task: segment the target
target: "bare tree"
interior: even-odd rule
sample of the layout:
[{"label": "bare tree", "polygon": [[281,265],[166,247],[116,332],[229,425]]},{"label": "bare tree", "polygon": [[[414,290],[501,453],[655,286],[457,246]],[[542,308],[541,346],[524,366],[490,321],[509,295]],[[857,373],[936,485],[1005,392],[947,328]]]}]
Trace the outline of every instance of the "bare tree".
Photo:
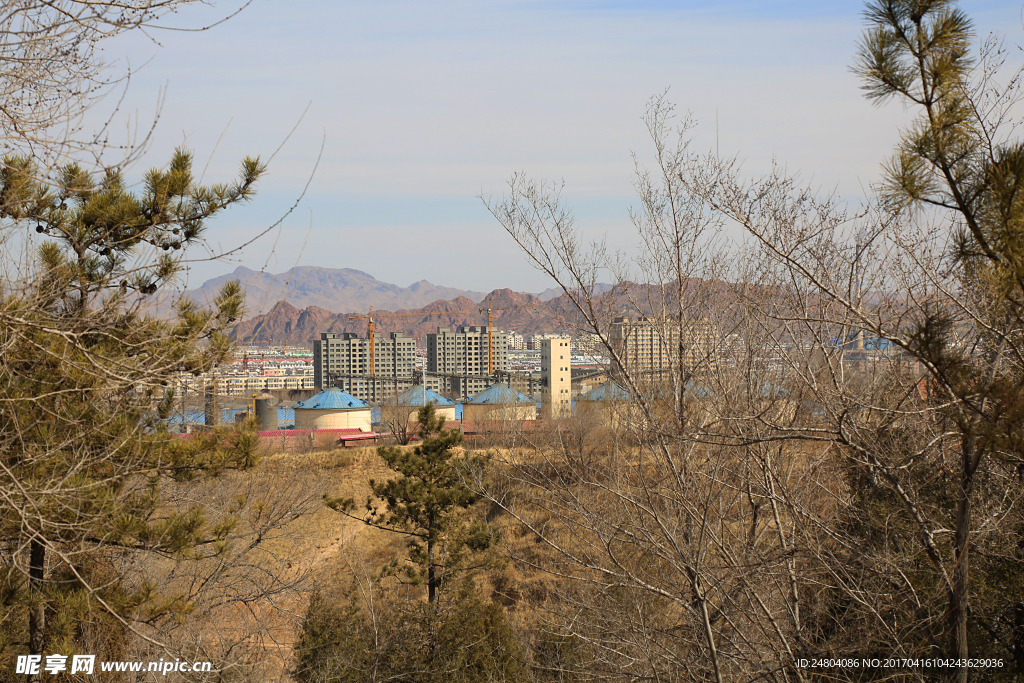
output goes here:
[{"label": "bare tree", "polygon": [[160,29],[162,18],[197,0],[9,0],[0,11],[0,143],[4,153],[30,154],[44,170],[73,157],[83,162],[89,157],[98,162],[108,150],[117,150],[125,163],[137,158],[144,148],[146,139],[113,141],[110,126],[118,110],[114,105],[106,124],[95,130],[86,130],[84,118],[86,113],[119,85],[127,86],[131,75],[130,67],[119,68],[105,60],[99,48],[102,41],[129,31]]},{"label": "bare tree", "polygon": [[[787,371],[812,391],[820,418],[816,429],[780,430],[779,436],[835,442],[852,465],[853,488],[862,499],[858,514],[843,531],[852,545],[860,541],[856,574],[828,563],[848,599],[858,599],[876,637],[886,632],[882,647],[899,647],[921,656],[945,656],[962,663],[980,654],[1021,652],[1017,611],[1024,602],[1019,587],[1000,578],[1007,564],[1017,562],[1021,500],[1018,400],[1024,378],[1021,344],[1023,291],[1017,256],[1021,207],[1016,190],[1023,178],[1013,110],[1019,103],[1020,69],[1005,74],[1005,54],[996,39],[984,42],[979,60],[969,57],[970,20],[948,2],[869,4],[869,25],[857,64],[871,98],[898,97],[921,113],[888,166],[879,204],[853,217],[833,201],[818,199],[780,172],[754,181],[743,179],[734,163],[693,159],[681,173],[687,188],[713,211],[739,223],[760,244],[760,257],[786,286],[786,301],[771,317],[788,327],[803,353],[786,359]],[[1012,604],[1009,610],[986,596],[995,589]],[[954,668],[954,679],[966,682],[969,668],[964,663]],[[901,543],[894,554],[892,540],[913,537],[912,550]],[[898,628],[894,615],[912,615]],[[884,527],[873,515],[890,515]],[[803,361],[810,350],[817,363]]]},{"label": "bare tree", "polygon": [[[689,159],[688,122],[673,131],[671,105],[661,97],[652,99],[646,119],[657,157],[653,172],[636,165],[640,208],[632,214],[639,239],[639,256],[630,263],[599,244],[584,248],[556,188],[514,177],[507,198],[488,207],[537,266],[560,284],[589,329],[605,343],[632,418],[609,426],[616,438],[602,438],[595,429],[583,449],[576,440],[496,452],[497,480],[477,482],[489,498],[540,542],[509,548],[527,566],[556,575],[558,597],[551,627],[562,636],[586,644],[589,674],[619,680],[689,677],[721,681],[763,677],[800,680],[804,674],[794,665],[801,651],[803,594],[796,580],[796,544],[791,521],[773,505],[782,486],[808,508],[817,509],[815,485],[798,486],[780,459],[791,454],[766,448],[756,454],[743,447],[759,419],[797,420],[796,400],[781,400],[785,388],[757,346],[782,334],[750,300],[766,296],[761,273],[728,253],[719,231],[724,221],[686,188],[680,171]],[[598,295],[595,285],[610,274],[612,291]]]},{"label": "bare tree", "polygon": [[[764,177],[748,179],[736,160],[693,151],[684,121],[676,145],[665,142],[672,107],[654,97],[647,116],[658,162],[654,173],[638,170],[640,255],[630,263],[597,244],[584,247],[556,188],[514,176],[508,198],[487,205],[536,266],[558,282],[587,325],[609,347],[615,375],[642,418],[630,431],[637,445],[598,443],[586,464],[564,448],[521,449],[497,456],[504,482],[477,484],[541,545],[510,547],[523,563],[563,579],[554,614],[566,634],[589,643],[592,671],[616,677],[804,678],[799,659],[832,654],[866,657],[950,658],[952,677],[965,681],[969,657],[1004,657],[1022,671],[1019,621],[1024,597],[1010,567],[1020,562],[1022,503],[1018,397],[1024,376],[1020,353],[1022,281],[1018,274],[1020,147],[1012,137],[1019,76],[999,86],[1002,52],[997,42],[987,42],[975,69],[964,54],[970,24],[946,2],[872,4],[861,69],[875,93],[903,97],[925,112],[892,163],[880,200],[856,212],[776,169]],[[685,343],[687,326],[704,319],[715,320],[714,344]],[[725,225],[739,226],[752,240],[729,246],[715,239]],[[638,337],[648,348],[629,348],[639,314],[653,331]],[[936,673],[914,664],[892,675],[919,680]],[[598,296],[594,284],[611,275],[615,288]]]},{"label": "bare tree", "polygon": [[221,543],[201,546],[188,556],[134,557],[127,583],[159,582],[165,599],[189,605],[187,620],[173,614],[158,614],[140,619],[139,631],[150,640],[135,636],[130,643],[140,659],[154,660],[169,653],[213,663],[210,680],[272,678],[282,674],[311,591],[311,565],[305,559],[311,542],[306,527],[310,517],[322,508],[322,498],[315,493],[319,472],[278,459],[249,472],[228,473],[219,478],[181,482],[165,490],[166,510],[171,514],[202,508],[212,524],[231,525],[231,535]]}]

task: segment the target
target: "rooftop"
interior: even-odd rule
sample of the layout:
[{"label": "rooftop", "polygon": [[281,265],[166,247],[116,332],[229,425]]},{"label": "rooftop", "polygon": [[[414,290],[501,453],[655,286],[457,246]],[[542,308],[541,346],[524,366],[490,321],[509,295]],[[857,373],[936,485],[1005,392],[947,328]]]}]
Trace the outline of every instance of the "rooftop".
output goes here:
[{"label": "rooftop", "polygon": [[370,404],[366,401],[355,397],[336,388],[331,387],[303,401],[298,402],[295,407],[296,410],[344,410],[369,408]]},{"label": "rooftop", "polygon": [[526,404],[535,404],[536,400],[517,391],[506,385],[496,385],[491,387],[474,397],[473,399],[466,402],[467,405],[503,405]]},{"label": "rooftop", "polygon": [[[415,386],[395,398],[395,404],[403,406],[411,406],[415,407],[424,405],[424,390],[422,386]],[[430,389],[426,389],[426,401],[432,403],[439,407],[452,407],[456,405],[454,400],[444,397]]]}]

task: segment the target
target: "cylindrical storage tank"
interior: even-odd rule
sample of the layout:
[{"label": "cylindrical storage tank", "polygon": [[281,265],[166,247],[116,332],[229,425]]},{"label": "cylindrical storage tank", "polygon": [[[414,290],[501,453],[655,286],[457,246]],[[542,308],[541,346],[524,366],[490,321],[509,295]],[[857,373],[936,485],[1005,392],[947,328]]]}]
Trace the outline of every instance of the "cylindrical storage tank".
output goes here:
[{"label": "cylindrical storage tank", "polygon": [[536,402],[533,398],[526,396],[506,385],[497,385],[491,387],[463,405],[463,418],[467,421],[524,421],[536,419]]},{"label": "cylindrical storage tank", "polygon": [[435,415],[444,418],[447,423],[456,420],[456,401],[442,396],[430,389],[426,389],[422,386],[415,386],[382,405],[382,414],[393,413],[404,416],[407,412],[406,428],[411,423],[417,422],[419,409],[424,405],[424,400],[434,405]]},{"label": "cylindrical storage tank", "polygon": [[271,396],[265,394],[255,399],[256,409],[256,413],[258,420],[260,431],[275,431],[279,429],[278,422],[278,410],[276,405],[277,401]]},{"label": "cylindrical storage tank", "polygon": [[336,388],[330,388],[295,405],[295,428],[299,430],[350,429],[357,429],[364,432],[372,432],[370,404],[365,401],[354,397]]},{"label": "cylindrical storage tank", "polygon": [[629,399],[629,393],[619,385],[610,380],[591,390],[577,399],[577,413],[580,417],[600,422],[616,429],[629,429],[638,425],[635,406]]},{"label": "cylindrical storage tank", "polygon": [[[435,415],[445,419],[446,423],[449,423],[456,420],[456,407],[453,401],[453,405],[447,406],[435,406]],[[419,408],[410,411],[409,418],[409,422],[416,422],[419,414]]]}]

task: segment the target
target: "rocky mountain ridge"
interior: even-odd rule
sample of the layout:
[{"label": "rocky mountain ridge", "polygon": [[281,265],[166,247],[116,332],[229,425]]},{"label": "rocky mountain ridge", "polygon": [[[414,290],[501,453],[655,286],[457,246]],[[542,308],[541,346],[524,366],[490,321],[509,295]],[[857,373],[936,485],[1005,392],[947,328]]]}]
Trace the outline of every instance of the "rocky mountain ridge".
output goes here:
[{"label": "rocky mountain ridge", "polygon": [[[488,304],[492,309],[495,329],[516,331],[524,335],[537,333],[569,330],[572,326],[563,313],[562,302],[558,299],[543,301],[535,295],[516,292],[510,289],[497,289],[488,294],[479,303],[463,295],[449,300],[437,300],[421,308],[388,310],[384,308],[374,308],[375,334],[384,335],[394,332],[420,337],[436,331],[438,327],[466,325],[486,326]],[[368,309],[337,313],[315,306],[300,308],[287,301],[277,302],[268,312],[237,324],[233,338],[242,343],[264,344],[273,343],[305,344],[319,338],[321,332],[337,333],[354,332],[365,338],[368,322],[364,317],[350,320],[350,316],[366,316]]]}]

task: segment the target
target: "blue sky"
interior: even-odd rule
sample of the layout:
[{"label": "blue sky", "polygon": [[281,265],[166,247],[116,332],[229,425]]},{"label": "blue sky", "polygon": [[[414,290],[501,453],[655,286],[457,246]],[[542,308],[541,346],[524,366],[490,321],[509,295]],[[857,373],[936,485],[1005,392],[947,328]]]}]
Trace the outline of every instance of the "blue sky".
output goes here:
[{"label": "blue sky", "polygon": [[[834,190],[856,201],[872,181],[908,119],[899,104],[876,108],[863,99],[849,67],[861,29],[861,3],[804,1],[694,2],[375,0],[370,1],[258,0],[232,20],[203,32],[156,31],[106,43],[106,57],[144,67],[134,76],[123,111],[143,122],[152,119],[160,90],[167,91],[146,165],[160,164],[182,142],[194,150],[208,181],[228,179],[244,154],[270,156],[309,106],[297,130],[275,158],[253,204],[226,214],[211,225],[210,240],[226,247],[240,244],[278,218],[303,190],[323,145],[322,157],[302,205],[272,233],[231,261],[193,265],[190,286],[243,265],[282,272],[296,264],[360,269],[403,287],[423,278],[440,285],[487,291],[499,287],[538,292],[551,284],[533,270],[476,197],[482,192],[500,194],[513,171],[566,182],[566,194],[585,233],[628,251],[633,242],[627,211],[634,200],[632,151],[645,161],[651,150],[641,119],[647,98],[668,88],[670,99],[699,120],[698,143],[710,147],[715,142],[716,116],[720,152],[740,155],[751,174],[768,168],[773,158],[825,190]],[[1021,6],[1002,2],[962,2],[981,33],[1003,31],[1011,48],[1021,42]],[[238,7],[223,3],[190,8],[164,23],[197,27]]]}]

